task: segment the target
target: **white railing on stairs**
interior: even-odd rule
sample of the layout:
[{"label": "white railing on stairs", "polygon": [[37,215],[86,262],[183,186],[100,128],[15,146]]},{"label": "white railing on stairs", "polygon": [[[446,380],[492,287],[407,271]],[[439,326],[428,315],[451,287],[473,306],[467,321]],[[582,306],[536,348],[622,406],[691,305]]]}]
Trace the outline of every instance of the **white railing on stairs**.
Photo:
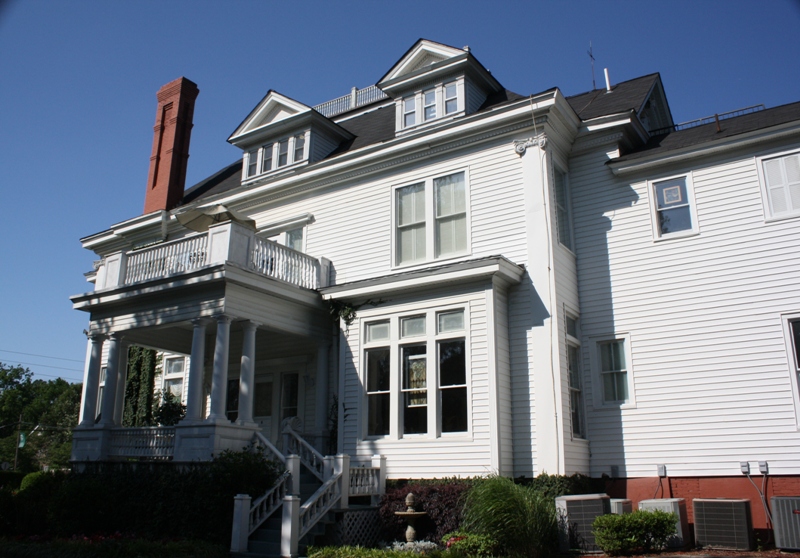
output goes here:
[{"label": "white railing on stairs", "polygon": [[291,481],[291,476],[289,471],[285,471],[278,479],[273,487],[266,493],[251,504],[249,515],[249,523],[248,536],[257,530],[265,520],[277,510],[282,504],[284,499],[288,493],[288,488]]},{"label": "white railing on stairs", "polygon": [[325,481],[324,461],[324,457],[298,434],[292,429],[291,425],[288,421],[284,426],[283,432],[284,436],[284,450],[289,454],[294,454],[299,456],[301,463],[305,466],[321,481]]},{"label": "white railing on stairs", "polygon": [[286,463],[286,457],[260,432],[256,432],[253,437],[253,442],[257,449],[260,451],[269,459]]},{"label": "white railing on stairs", "polygon": [[299,520],[299,529],[298,538],[304,537],[341,499],[342,494],[341,485],[341,472],[326,481],[308,501],[300,507]]}]

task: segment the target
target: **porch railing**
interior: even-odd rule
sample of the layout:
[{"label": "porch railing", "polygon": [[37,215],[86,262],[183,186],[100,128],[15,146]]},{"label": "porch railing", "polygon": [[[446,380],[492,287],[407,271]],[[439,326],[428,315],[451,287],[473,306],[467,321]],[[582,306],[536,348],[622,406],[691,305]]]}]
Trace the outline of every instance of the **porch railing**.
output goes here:
[{"label": "porch railing", "polygon": [[201,267],[206,264],[207,256],[208,235],[204,234],[161,244],[157,246],[128,253],[125,280],[125,284],[128,284],[192,270]]},{"label": "porch railing", "polygon": [[173,458],[175,442],[175,427],[142,427],[138,428],[126,428],[112,429],[110,433],[109,457],[140,458],[146,458],[152,460],[168,460]]},{"label": "porch railing", "polygon": [[319,262],[307,255],[274,242],[256,237],[250,263],[250,267],[261,274],[275,278],[297,286],[312,289],[318,288]]},{"label": "porch railing", "polygon": [[352,496],[368,496],[378,495],[383,493],[381,481],[381,467],[350,467],[349,494]]}]

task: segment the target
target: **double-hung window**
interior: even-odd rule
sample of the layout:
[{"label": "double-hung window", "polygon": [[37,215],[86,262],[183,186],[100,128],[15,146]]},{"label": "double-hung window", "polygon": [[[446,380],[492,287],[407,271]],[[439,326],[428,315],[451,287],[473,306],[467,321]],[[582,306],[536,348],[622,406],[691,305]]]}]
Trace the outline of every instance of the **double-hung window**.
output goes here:
[{"label": "double-hung window", "polygon": [[259,151],[257,148],[256,150],[252,150],[247,153],[248,160],[247,167],[247,177],[249,178],[258,175],[258,163]]},{"label": "double-hung window", "polygon": [[796,419],[798,428],[800,428],[800,314],[782,316],[788,360],[791,377],[792,390],[794,394]]},{"label": "double-hung window", "polygon": [[438,177],[395,189],[395,262],[398,266],[454,256],[467,253],[469,248],[468,235],[467,210],[468,201],[465,172],[461,172]]},{"label": "double-hung window", "polygon": [[786,217],[800,216],[800,152],[761,160],[764,188],[768,211],[770,218],[780,219]]},{"label": "double-hung window", "polygon": [[277,166],[280,167],[286,166],[288,163],[289,141],[290,140],[286,139],[279,142],[278,147],[278,162]]},{"label": "double-hung window", "polygon": [[269,144],[262,147],[262,157],[261,172],[264,173],[268,172],[272,170],[273,158],[273,144]]},{"label": "double-hung window", "polygon": [[364,419],[366,423],[364,430],[366,437],[386,437],[423,436],[432,437],[468,431],[468,387],[465,321],[465,308],[452,308],[441,311],[431,310],[409,315],[392,316],[365,323],[363,356],[365,396]]},{"label": "double-hung window", "polygon": [[585,427],[584,408],[582,386],[582,375],[580,342],[578,338],[578,329],[577,320],[567,315],[566,320],[566,334],[568,381],[570,400],[570,409],[572,436],[576,438],[584,438],[586,434]]},{"label": "double-hung window", "polygon": [[629,337],[620,337],[603,340],[596,342],[597,357],[595,365],[596,369],[595,377],[598,381],[595,390],[595,399],[598,404],[607,406],[633,404],[632,381],[629,359]]},{"label": "double-hung window", "polygon": [[654,232],[657,239],[689,235],[698,232],[694,207],[692,186],[690,174],[650,183],[651,197],[653,204]]},{"label": "double-hung window", "polygon": [[556,207],[556,213],[558,240],[562,245],[571,250],[573,249],[572,239],[570,201],[567,179],[566,175],[558,169],[554,168],[554,184]]},{"label": "double-hung window", "polygon": [[175,397],[178,402],[183,402],[185,366],[185,357],[167,357],[164,361],[164,365],[163,386],[162,390],[165,394],[168,392]]}]

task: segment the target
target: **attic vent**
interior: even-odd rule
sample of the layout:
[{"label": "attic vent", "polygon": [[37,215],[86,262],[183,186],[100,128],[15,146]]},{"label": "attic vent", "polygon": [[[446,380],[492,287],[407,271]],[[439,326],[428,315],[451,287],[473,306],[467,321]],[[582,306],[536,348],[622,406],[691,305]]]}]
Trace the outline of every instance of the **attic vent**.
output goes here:
[{"label": "attic vent", "polygon": [[775,543],[777,548],[784,550],[800,550],[800,498],[796,497],[772,497],[771,500],[774,525]]},{"label": "attic vent", "polygon": [[559,517],[559,552],[567,552],[572,549],[579,549],[583,551],[594,551],[598,550],[592,530],[592,523],[597,516],[611,513],[610,498],[607,494],[584,494],[586,495],[562,496],[555,499],[556,507]]},{"label": "attic vent", "polygon": [[355,102],[354,103],[352,93],[326,102],[313,107],[313,109],[328,118],[371,103],[380,100],[388,98],[386,94],[374,85],[355,91]]},{"label": "attic vent", "polygon": [[693,499],[695,527],[695,537],[697,546],[737,550],[751,550],[753,546],[752,541],[752,529],[749,500],[731,499]]},{"label": "attic vent", "polygon": [[668,127],[655,129],[649,132],[650,136],[662,135],[670,132],[683,130],[716,122],[718,120],[720,121],[761,111],[765,109],[764,104],[759,104],[748,107],[699,119],[689,121],[673,125]]}]

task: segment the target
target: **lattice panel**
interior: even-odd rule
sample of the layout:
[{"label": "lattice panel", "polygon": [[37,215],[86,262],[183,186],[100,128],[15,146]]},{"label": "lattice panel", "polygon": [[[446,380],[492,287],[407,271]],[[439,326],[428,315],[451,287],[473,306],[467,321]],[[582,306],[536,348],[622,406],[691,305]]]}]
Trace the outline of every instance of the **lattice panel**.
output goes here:
[{"label": "lattice panel", "polygon": [[337,524],[336,533],[337,538],[342,545],[355,545],[367,547],[372,547],[377,544],[380,533],[380,525],[378,512],[377,508],[359,510],[349,510],[343,513],[341,519]]}]

